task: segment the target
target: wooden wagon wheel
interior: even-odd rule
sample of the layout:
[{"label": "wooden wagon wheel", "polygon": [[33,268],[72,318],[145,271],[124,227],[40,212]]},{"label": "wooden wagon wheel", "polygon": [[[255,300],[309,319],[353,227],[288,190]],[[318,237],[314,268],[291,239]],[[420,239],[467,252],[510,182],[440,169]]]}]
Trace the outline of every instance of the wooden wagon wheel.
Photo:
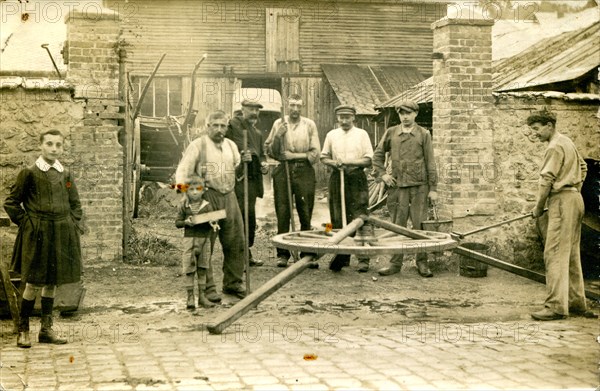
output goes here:
[{"label": "wooden wagon wheel", "polygon": [[328,241],[335,231],[329,232],[320,230],[295,232],[277,235],[271,239],[277,248],[320,254],[354,254],[368,256],[399,254],[411,254],[427,252],[439,252],[456,247],[458,243],[452,239],[450,234],[430,231],[413,231],[425,235],[428,239],[412,239],[407,236],[391,232],[384,229],[375,228],[372,235],[364,236],[360,235],[360,231],[353,237],[349,237],[334,245]]},{"label": "wooden wagon wheel", "polygon": [[130,200],[132,207],[132,217],[137,219],[138,215],[141,185],[141,142],[140,119],[136,118],[134,122],[134,127],[132,147],[132,151],[131,188]]}]

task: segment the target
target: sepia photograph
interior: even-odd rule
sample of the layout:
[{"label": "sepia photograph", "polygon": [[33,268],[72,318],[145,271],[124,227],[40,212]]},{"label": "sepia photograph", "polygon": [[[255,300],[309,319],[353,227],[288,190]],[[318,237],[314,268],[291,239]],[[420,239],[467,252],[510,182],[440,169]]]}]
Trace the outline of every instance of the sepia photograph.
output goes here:
[{"label": "sepia photograph", "polygon": [[253,390],[595,390],[599,389],[600,231],[600,0],[0,0],[0,391],[67,390]]}]

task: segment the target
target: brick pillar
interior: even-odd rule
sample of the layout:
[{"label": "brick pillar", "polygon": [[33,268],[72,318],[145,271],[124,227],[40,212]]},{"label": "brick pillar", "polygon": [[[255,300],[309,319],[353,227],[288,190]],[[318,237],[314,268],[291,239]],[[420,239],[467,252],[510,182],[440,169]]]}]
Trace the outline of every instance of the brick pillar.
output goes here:
[{"label": "brick pillar", "polygon": [[87,7],[84,11],[76,10],[70,11],[65,20],[67,27],[66,61],[68,66],[67,81],[75,88],[74,99],[83,106],[83,119],[71,129],[71,149],[75,158],[72,167],[78,186],[84,212],[84,222],[87,232],[82,237],[82,244],[84,261],[102,260],[109,261],[122,259],[123,223],[123,157],[124,151],[118,139],[118,134],[122,127],[123,117],[122,110],[123,104],[119,100],[119,52],[120,22],[118,14],[111,10],[91,7]]},{"label": "brick pillar", "polygon": [[443,214],[453,218],[475,215],[485,215],[494,214],[496,203],[494,189],[495,176],[492,137],[492,73],[491,62],[492,58],[491,33],[493,21],[472,19],[449,19],[445,18],[433,23],[434,37],[434,50],[433,81],[435,88],[433,103],[433,132],[434,146],[437,157],[440,182],[438,189]]}]

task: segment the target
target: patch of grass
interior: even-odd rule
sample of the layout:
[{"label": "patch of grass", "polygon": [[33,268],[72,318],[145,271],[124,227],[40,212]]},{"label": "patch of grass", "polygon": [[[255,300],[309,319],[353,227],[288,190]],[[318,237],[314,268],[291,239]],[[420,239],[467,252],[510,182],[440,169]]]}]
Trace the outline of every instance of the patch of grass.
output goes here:
[{"label": "patch of grass", "polygon": [[127,253],[124,258],[125,263],[136,265],[161,266],[173,266],[180,265],[180,260],[181,250],[176,246],[167,240],[148,233],[141,233],[133,228],[129,240]]}]

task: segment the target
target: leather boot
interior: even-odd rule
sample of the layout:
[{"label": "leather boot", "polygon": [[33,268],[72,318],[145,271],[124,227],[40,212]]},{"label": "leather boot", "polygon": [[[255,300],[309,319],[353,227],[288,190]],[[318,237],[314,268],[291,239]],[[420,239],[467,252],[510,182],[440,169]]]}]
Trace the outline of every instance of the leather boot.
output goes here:
[{"label": "leather boot", "polygon": [[204,308],[211,308],[215,306],[216,305],[207,299],[204,289],[200,289],[199,292],[199,294],[198,305]]},{"label": "leather boot", "polygon": [[418,260],[417,259],[416,264],[418,271],[418,273],[423,277],[433,277],[433,274],[429,268],[427,260]]},{"label": "leather boot", "polygon": [[395,274],[400,273],[402,266],[401,264],[391,263],[389,267],[383,268],[378,271],[379,275],[386,276],[392,275]]},{"label": "leather boot", "polygon": [[213,303],[220,303],[222,300],[215,290],[209,290],[204,292],[205,294],[206,299]]},{"label": "leather boot", "polygon": [[193,288],[188,288],[187,290],[187,294],[186,309],[190,310],[195,309],[195,299],[194,292]]},{"label": "leather boot", "polygon": [[359,259],[358,262],[358,267],[357,271],[361,273],[367,272],[369,269],[369,265],[370,261],[367,257],[367,259]]},{"label": "leather boot", "polygon": [[26,348],[30,348],[31,346],[30,334],[29,319],[35,303],[35,300],[30,300],[22,299],[20,311],[20,315],[18,328],[17,347]]},{"label": "leather boot", "polygon": [[211,308],[215,305],[207,298],[205,293],[206,289],[207,269],[201,268],[197,268],[198,284],[198,290],[199,292],[198,305],[204,308]]},{"label": "leather boot", "polygon": [[59,338],[52,329],[53,322],[52,313],[54,298],[42,297],[42,310],[41,327],[40,331],[38,335],[38,339],[39,343],[60,344],[66,344],[67,340]]}]

